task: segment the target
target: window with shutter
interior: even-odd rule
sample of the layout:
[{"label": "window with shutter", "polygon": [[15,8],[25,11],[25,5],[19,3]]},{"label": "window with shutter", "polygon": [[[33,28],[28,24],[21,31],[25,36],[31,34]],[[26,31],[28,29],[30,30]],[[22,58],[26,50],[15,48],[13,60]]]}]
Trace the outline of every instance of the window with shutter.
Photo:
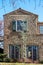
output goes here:
[{"label": "window with shutter", "polygon": [[16,20],[18,21],[13,21],[12,24],[13,31],[21,32],[22,31],[27,31],[27,21]]}]

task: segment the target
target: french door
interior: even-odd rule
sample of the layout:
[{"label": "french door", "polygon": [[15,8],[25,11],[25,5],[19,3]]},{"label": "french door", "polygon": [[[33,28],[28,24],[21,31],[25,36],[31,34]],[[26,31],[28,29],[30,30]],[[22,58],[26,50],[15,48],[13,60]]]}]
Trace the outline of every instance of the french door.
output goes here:
[{"label": "french door", "polygon": [[9,45],[9,57],[12,58],[16,58],[16,59],[20,58],[20,45]]},{"label": "french door", "polygon": [[38,59],[38,46],[37,46],[31,45],[33,46],[27,46],[27,58],[34,60],[33,61]]}]

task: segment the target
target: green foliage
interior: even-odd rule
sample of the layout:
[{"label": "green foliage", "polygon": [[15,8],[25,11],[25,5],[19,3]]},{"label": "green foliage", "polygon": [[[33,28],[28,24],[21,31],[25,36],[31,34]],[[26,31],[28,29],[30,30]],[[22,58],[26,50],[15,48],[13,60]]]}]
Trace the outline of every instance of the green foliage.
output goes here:
[{"label": "green foliage", "polygon": [[7,58],[8,57],[4,58],[4,62],[17,62],[17,59]]},{"label": "green foliage", "polygon": [[39,61],[39,63],[43,64],[43,61]]},{"label": "green foliage", "polygon": [[17,62],[17,59],[14,59],[14,62]]},{"label": "green foliage", "polygon": [[5,54],[0,54],[0,58],[4,58],[8,55]]},{"label": "green foliage", "polygon": [[11,60],[11,59],[6,57],[4,60],[4,62],[10,62]]},{"label": "green foliage", "polygon": [[0,62],[2,62],[7,55],[5,54],[0,54]]},{"label": "green foliage", "polygon": [[3,62],[3,59],[0,58],[0,62]]},{"label": "green foliage", "polygon": [[17,59],[13,58],[15,59],[9,58],[8,59],[7,54],[0,54],[0,62],[17,62]]}]

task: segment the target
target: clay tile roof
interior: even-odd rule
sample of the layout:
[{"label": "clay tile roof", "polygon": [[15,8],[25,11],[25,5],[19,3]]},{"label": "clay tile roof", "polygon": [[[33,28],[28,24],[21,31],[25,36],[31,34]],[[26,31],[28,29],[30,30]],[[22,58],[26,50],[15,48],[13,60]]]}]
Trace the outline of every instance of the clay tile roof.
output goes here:
[{"label": "clay tile roof", "polygon": [[38,25],[43,25],[43,22],[37,22]]}]

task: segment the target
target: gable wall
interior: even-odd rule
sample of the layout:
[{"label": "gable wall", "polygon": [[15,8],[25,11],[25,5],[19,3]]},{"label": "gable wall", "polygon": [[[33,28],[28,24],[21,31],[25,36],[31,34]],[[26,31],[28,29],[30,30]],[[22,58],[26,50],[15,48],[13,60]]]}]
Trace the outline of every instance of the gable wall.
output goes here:
[{"label": "gable wall", "polygon": [[[41,47],[43,42],[43,36],[41,36],[35,35],[38,33],[37,26],[38,18],[34,16],[36,15],[30,14],[32,15],[23,15],[23,14],[22,12],[20,16],[19,14],[21,13],[18,13],[18,15],[14,15],[14,12],[12,15],[10,14],[4,16],[4,52],[8,54],[8,45],[11,44],[22,44],[22,39],[21,41],[20,34],[16,32],[13,32],[12,29],[12,24],[11,24],[13,20],[19,20],[17,19],[22,20],[26,20],[28,23],[28,29],[26,33],[27,39],[25,43],[29,45],[38,45],[40,50],[38,51],[41,52],[41,49],[43,53],[43,49],[42,47],[40,49],[40,45]],[[39,53],[39,57],[41,55],[40,59],[42,59],[43,58],[43,54],[42,52],[40,55]],[[21,17],[21,15],[22,15],[22,16]]]}]

